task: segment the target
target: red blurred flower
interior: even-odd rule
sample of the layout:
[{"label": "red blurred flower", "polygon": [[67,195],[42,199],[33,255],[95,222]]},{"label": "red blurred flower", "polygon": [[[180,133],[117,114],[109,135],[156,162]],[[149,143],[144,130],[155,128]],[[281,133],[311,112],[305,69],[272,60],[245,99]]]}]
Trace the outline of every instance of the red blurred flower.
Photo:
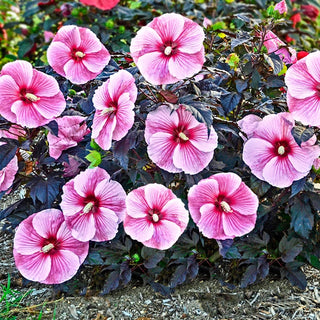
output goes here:
[{"label": "red blurred flower", "polygon": [[116,6],[118,4],[119,0],[80,0],[81,3],[92,6],[96,7],[102,10],[109,10]]},{"label": "red blurred flower", "polygon": [[290,19],[293,23],[293,27],[295,28],[297,23],[301,21],[301,17],[300,13],[297,12],[293,14],[290,18]]},{"label": "red blurred flower", "polygon": [[304,15],[308,16],[311,20],[315,21],[317,18],[319,14],[319,9],[316,7],[312,5],[301,5],[301,8]]},{"label": "red blurred flower", "polygon": [[301,51],[297,53],[297,60],[299,60],[305,57],[310,53],[305,51]]}]

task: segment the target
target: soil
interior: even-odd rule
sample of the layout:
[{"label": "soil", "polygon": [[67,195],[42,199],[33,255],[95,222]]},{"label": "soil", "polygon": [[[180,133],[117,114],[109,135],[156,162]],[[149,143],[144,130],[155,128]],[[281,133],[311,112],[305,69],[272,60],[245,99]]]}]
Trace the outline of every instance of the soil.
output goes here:
[{"label": "soil", "polygon": [[[12,233],[2,233],[0,235],[1,248],[0,253],[0,284],[6,285],[9,273],[12,280],[11,287],[23,293],[32,290],[22,301],[19,309],[15,314],[18,320],[38,319],[37,314],[42,310],[42,320],[52,319],[61,320],[107,320],[171,320],[186,319],[201,320],[262,319],[309,319],[320,320],[320,271],[309,267],[304,270],[307,275],[308,285],[306,290],[302,291],[293,286],[286,280],[282,280],[269,277],[263,281],[244,289],[237,287],[232,290],[228,287],[222,286],[218,280],[203,281],[197,279],[185,285],[178,287],[169,299],[153,291],[149,286],[138,286],[130,285],[105,296],[93,295],[56,298],[53,287],[30,282],[27,286],[22,286],[22,279],[18,271],[15,267],[12,252],[13,237]],[[0,317],[0,320],[5,320],[10,318]],[[2,293],[0,288],[0,298]]]}]

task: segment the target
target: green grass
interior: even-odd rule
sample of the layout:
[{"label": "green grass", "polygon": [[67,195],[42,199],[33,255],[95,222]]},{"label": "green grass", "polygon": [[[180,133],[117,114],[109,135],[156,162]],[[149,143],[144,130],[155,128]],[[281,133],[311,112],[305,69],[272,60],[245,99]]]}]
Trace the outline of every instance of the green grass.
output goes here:
[{"label": "green grass", "polygon": [[[46,305],[54,303],[55,304],[60,300],[48,302],[44,302],[40,304],[28,306],[23,306],[22,303],[25,305],[29,294],[34,290],[31,289],[25,293],[15,290],[11,288],[11,282],[10,275],[8,275],[8,280],[6,286],[0,284],[0,320],[19,320],[23,319],[28,320],[39,320],[43,319],[43,313]],[[56,318],[56,304],[52,316],[50,319],[55,320]],[[48,315],[46,315],[46,319],[49,319]]]}]

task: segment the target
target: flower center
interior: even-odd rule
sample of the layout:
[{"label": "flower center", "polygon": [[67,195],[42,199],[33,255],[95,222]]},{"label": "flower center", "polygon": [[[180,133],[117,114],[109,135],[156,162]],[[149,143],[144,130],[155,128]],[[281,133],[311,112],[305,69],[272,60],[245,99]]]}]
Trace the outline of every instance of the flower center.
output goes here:
[{"label": "flower center", "polygon": [[159,222],[160,218],[160,211],[156,209],[151,209],[148,211],[149,217],[149,219],[155,223]]},{"label": "flower center", "polygon": [[221,201],[220,204],[221,209],[225,212],[228,213],[232,212],[232,210],[229,204],[225,201]]},{"label": "flower center", "polygon": [[47,253],[52,249],[54,248],[54,245],[51,243],[48,244],[42,247],[41,252],[46,253]]},{"label": "flower center", "polygon": [[85,214],[86,214],[92,211],[95,205],[94,201],[92,201],[88,202],[84,207],[82,211],[84,215]]},{"label": "flower center", "polygon": [[86,55],[84,53],[80,51],[76,51],[75,54],[75,56],[79,58],[82,58]]},{"label": "flower center", "polygon": [[111,106],[112,107],[108,107],[104,109],[103,110],[101,114],[103,115],[109,113],[113,113],[115,111],[115,107]]},{"label": "flower center", "polygon": [[152,213],[152,219],[154,222],[158,222],[159,221],[159,217],[158,214],[154,213],[153,215]]},{"label": "flower center", "polygon": [[164,51],[164,54],[168,56],[172,53],[172,47],[171,46],[167,46]]},{"label": "flower center", "polygon": [[182,139],[183,141],[187,141],[190,139],[184,134],[186,133],[180,132],[178,135],[180,139]]},{"label": "flower center", "polygon": [[32,102],[36,102],[37,101],[41,99],[35,95],[31,93],[26,93],[25,96],[25,98]]},{"label": "flower center", "polygon": [[285,147],[281,145],[279,146],[277,151],[279,155],[281,155],[285,154],[286,150],[285,152]]}]

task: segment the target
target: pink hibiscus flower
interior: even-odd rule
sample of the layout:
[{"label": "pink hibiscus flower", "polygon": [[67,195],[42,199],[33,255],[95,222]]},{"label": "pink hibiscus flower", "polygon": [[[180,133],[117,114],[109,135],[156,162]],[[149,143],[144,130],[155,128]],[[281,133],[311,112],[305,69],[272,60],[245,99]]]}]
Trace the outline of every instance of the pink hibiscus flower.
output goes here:
[{"label": "pink hibiscus flower", "polygon": [[278,55],[282,60],[284,63],[289,64],[295,63],[297,60],[297,56],[296,52],[293,48],[289,47],[281,40],[271,31],[268,31],[265,36],[264,39],[264,45],[267,49],[268,53],[274,53]]},{"label": "pink hibiscus flower", "polygon": [[96,110],[93,121],[92,130],[92,137],[102,149],[107,150],[111,148],[112,140],[121,140],[128,132],[133,125],[134,121],[134,103],[137,97],[137,89],[134,77],[128,72],[124,70],[121,70],[114,74],[101,86],[96,90],[93,99],[93,103]]},{"label": "pink hibiscus flower", "polygon": [[[1,170],[0,171],[0,192],[3,191],[5,191],[9,189],[13,183],[15,176],[18,170],[18,163],[17,156],[14,156],[11,161],[7,164],[8,165]],[[1,145],[7,144],[4,142],[0,142],[0,153],[1,151]]]},{"label": "pink hibiscus flower", "polygon": [[210,130],[209,138],[206,125],[197,121],[193,115],[182,106],[173,112],[168,106],[162,105],[154,111],[149,113],[146,120],[145,138],[148,145],[148,154],[151,160],[157,164],[161,168],[169,172],[175,173],[184,171],[189,174],[196,174],[205,168],[213,158],[214,150],[217,146],[218,137],[212,126]]},{"label": "pink hibiscus flower", "polygon": [[218,173],[200,181],[198,184],[191,187],[188,194],[188,201],[190,213],[194,221],[203,235],[209,238],[213,238],[219,240],[232,239],[235,237],[242,236],[248,233],[254,228],[256,220],[259,201],[257,196],[244,184],[239,176],[233,173]]},{"label": "pink hibiscus flower", "polygon": [[89,246],[89,242],[81,242],[73,238],[70,231],[67,227],[62,212],[56,209],[47,209],[34,214],[21,222],[16,231],[14,242],[14,248],[13,252],[17,268],[25,278],[47,284],[56,284],[64,282],[72,278],[76,273],[88,254]]},{"label": "pink hibiscus flower", "polygon": [[125,231],[131,238],[142,242],[145,246],[163,250],[170,248],[178,239],[185,229],[189,220],[188,212],[185,208],[183,202],[175,196],[171,190],[159,184],[148,184],[132,191],[128,195],[126,201],[127,210],[124,222],[124,227]]},{"label": "pink hibiscus flower", "polygon": [[[291,131],[294,125],[294,121],[291,114],[287,113],[279,113],[265,116],[257,125],[254,133],[250,135],[248,140],[245,142],[243,152],[243,160],[250,168],[253,174],[260,179],[265,181],[274,186],[282,188],[290,186],[295,181],[305,177],[309,172],[312,166],[314,159],[320,155],[320,147],[314,143],[317,141],[315,136],[299,146],[292,135]],[[242,130],[246,130],[243,126]]]},{"label": "pink hibiscus flower", "polygon": [[57,159],[61,156],[62,151],[75,146],[82,140],[84,136],[90,132],[85,122],[86,117],[78,116],[63,116],[65,117],[55,119],[58,125],[58,137],[49,132],[47,137],[49,144],[49,153],[51,157]]},{"label": "pink hibiscus flower", "polygon": [[295,120],[299,121],[306,125],[316,126],[320,126],[320,50],[309,54],[304,58],[298,61],[288,69],[285,78],[285,82],[288,88],[287,98],[287,102],[289,110],[292,114]]},{"label": "pink hibiscus flower", "polygon": [[26,135],[26,131],[21,127],[17,125],[14,124],[13,126],[12,124],[8,130],[2,129],[0,129],[0,138],[3,137],[18,140],[20,136],[21,137],[22,137]]},{"label": "pink hibiscus flower", "polygon": [[287,1],[283,0],[279,2],[275,5],[274,10],[279,12],[281,14],[286,13],[288,11],[287,7],[286,2]]},{"label": "pink hibiscus flower", "polygon": [[125,213],[125,202],[126,194],[122,187],[118,182],[110,180],[109,174],[102,168],[97,167],[92,169],[88,169],[78,175],[73,179],[66,183],[63,187],[62,201],[60,205],[66,220],[67,225],[71,230],[73,237],[81,241],[105,241],[113,239],[116,235],[119,223],[123,220]]},{"label": "pink hibiscus flower", "polygon": [[93,79],[102,72],[103,68],[107,65],[110,59],[110,55],[108,51],[93,32],[89,29],[72,25],[71,25],[61,27],[48,47],[47,56],[49,65],[59,74],[76,84],[83,84]]},{"label": "pink hibiscus flower", "polygon": [[102,10],[109,10],[116,6],[119,2],[121,0],[80,0],[81,3],[92,6],[96,7]]},{"label": "pink hibiscus flower", "polygon": [[132,39],[131,44],[130,51],[134,61],[145,79],[151,83],[157,85],[174,83],[182,79],[192,76],[201,70],[204,62],[204,46],[203,48],[204,34],[203,29],[196,23],[187,18],[175,13],[168,13],[156,18],[139,30],[135,38]]},{"label": "pink hibiscus flower", "polygon": [[50,122],[55,117],[59,116],[65,108],[66,104],[64,97],[59,88],[58,82],[51,76],[47,75],[32,68],[32,66],[29,62],[17,60],[17,61],[7,63],[2,69],[0,79],[0,114],[9,121],[30,128],[41,126]]}]

